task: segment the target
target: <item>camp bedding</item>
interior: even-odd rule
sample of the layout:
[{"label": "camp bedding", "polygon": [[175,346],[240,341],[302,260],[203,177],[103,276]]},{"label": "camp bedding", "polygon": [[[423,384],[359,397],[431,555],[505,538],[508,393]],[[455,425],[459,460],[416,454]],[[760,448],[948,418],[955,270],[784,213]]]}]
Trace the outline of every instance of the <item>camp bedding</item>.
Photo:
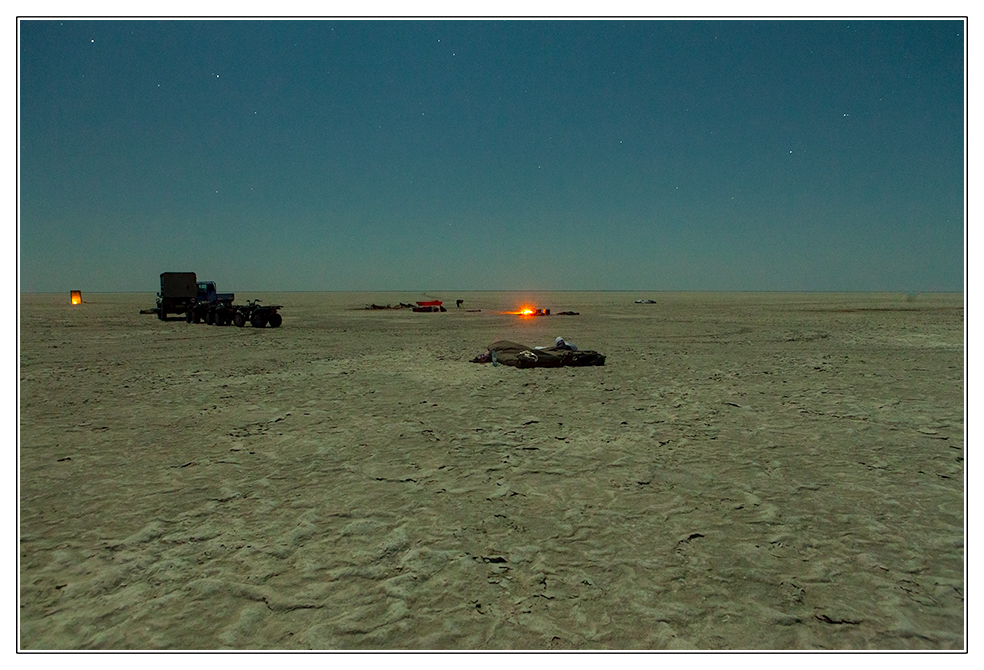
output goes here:
[{"label": "camp bedding", "polygon": [[580,366],[605,365],[605,356],[595,351],[574,351],[561,347],[534,348],[518,343],[506,340],[500,340],[488,345],[488,351],[492,354],[491,361],[521,368],[543,367]]}]

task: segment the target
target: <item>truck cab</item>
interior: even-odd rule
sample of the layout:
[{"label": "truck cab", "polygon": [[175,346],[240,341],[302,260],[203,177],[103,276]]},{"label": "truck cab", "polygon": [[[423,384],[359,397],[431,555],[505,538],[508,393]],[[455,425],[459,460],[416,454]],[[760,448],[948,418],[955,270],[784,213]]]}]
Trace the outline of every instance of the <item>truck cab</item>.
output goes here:
[{"label": "truck cab", "polygon": [[223,302],[232,303],[235,297],[233,293],[217,293],[215,281],[201,281],[197,283],[197,294],[196,301],[200,304],[210,304],[218,302]]}]

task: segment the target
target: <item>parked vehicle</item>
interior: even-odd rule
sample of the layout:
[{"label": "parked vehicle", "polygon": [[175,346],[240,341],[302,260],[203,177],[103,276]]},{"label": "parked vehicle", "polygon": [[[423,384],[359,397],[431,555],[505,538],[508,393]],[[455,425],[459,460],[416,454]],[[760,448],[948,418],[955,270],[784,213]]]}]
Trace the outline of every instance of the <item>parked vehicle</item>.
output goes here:
[{"label": "parked vehicle", "polygon": [[197,283],[197,292],[195,300],[189,306],[186,316],[187,323],[199,323],[203,321],[210,325],[228,325],[232,320],[234,309],[233,303],[235,298],[235,293],[217,293],[215,281],[203,281]]},{"label": "parked vehicle", "polygon": [[198,302],[205,302],[209,303],[216,302],[227,302],[231,304],[235,298],[235,293],[217,293],[215,281],[202,281],[197,283],[197,294],[196,298]]},{"label": "parked vehicle", "polygon": [[235,306],[232,316],[232,322],[239,327],[244,327],[248,321],[253,327],[262,328],[268,325],[272,328],[278,328],[282,323],[282,317],[277,311],[283,307],[280,305],[260,305],[260,300],[253,300],[244,305]]},{"label": "parked vehicle", "polygon": [[166,272],[160,274],[160,291],[157,295],[157,303],[156,310],[160,320],[165,320],[168,314],[185,314],[192,303],[196,300],[198,290],[195,272]]},{"label": "parked vehicle", "polygon": [[261,305],[259,300],[248,301],[245,305],[236,305],[234,293],[218,293],[214,281],[198,281],[195,272],[181,273],[165,272],[160,275],[161,289],[157,296],[157,307],[152,310],[140,310],[143,312],[155,312],[161,320],[165,320],[168,314],[184,314],[188,323],[205,323],[211,325],[227,325],[234,324],[242,328],[248,322],[255,327],[262,328],[268,325],[274,329],[282,325],[282,317],[278,311],[283,305]]}]

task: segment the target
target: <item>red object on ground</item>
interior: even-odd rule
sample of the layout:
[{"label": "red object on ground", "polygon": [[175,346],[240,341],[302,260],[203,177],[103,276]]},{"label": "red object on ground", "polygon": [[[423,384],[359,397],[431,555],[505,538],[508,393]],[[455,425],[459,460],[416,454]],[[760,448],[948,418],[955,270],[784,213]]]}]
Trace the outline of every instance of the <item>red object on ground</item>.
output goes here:
[{"label": "red object on ground", "polygon": [[434,300],[432,301],[418,301],[415,303],[419,306],[441,306],[443,303],[443,301]]}]

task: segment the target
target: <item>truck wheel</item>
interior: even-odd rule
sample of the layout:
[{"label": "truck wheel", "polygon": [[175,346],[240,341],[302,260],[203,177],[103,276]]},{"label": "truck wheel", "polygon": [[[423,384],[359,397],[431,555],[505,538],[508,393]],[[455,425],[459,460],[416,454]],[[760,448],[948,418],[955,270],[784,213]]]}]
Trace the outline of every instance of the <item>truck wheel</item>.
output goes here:
[{"label": "truck wheel", "polygon": [[192,319],[193,323],[197,324],[201,323],[201,316],[199,312],[195,311],[192,316]]},{"label": "truck wheel", "polygon": [[193,314],[191,308],[190,310],[190,307],[186,313],[185,318],[187,323],[191,323],[193,319]]},{"label": "truck wheel", "polygon": [[240,312],[236,312],[233,316],[233,323],[238,327],[244,327],[246,323],[246,319],[244,315]]},{"label": "truck wheel", "polygon": [[279,327],[282,323],[282,316],[278,313],[272,313],[269,318],[269,324],[271,328],[275,328]]},{"label": "truck wheel", "polygon": [[205,319],[206,325],[214,325],[215,319],[215,314],[211,309],[206,314]]},{"label": "truck wheel", "polygon": [[260,313],[256,313],[251,319],[251,323],[253,327],[262,328],[266,326],[267,320],[265,316]]}]

